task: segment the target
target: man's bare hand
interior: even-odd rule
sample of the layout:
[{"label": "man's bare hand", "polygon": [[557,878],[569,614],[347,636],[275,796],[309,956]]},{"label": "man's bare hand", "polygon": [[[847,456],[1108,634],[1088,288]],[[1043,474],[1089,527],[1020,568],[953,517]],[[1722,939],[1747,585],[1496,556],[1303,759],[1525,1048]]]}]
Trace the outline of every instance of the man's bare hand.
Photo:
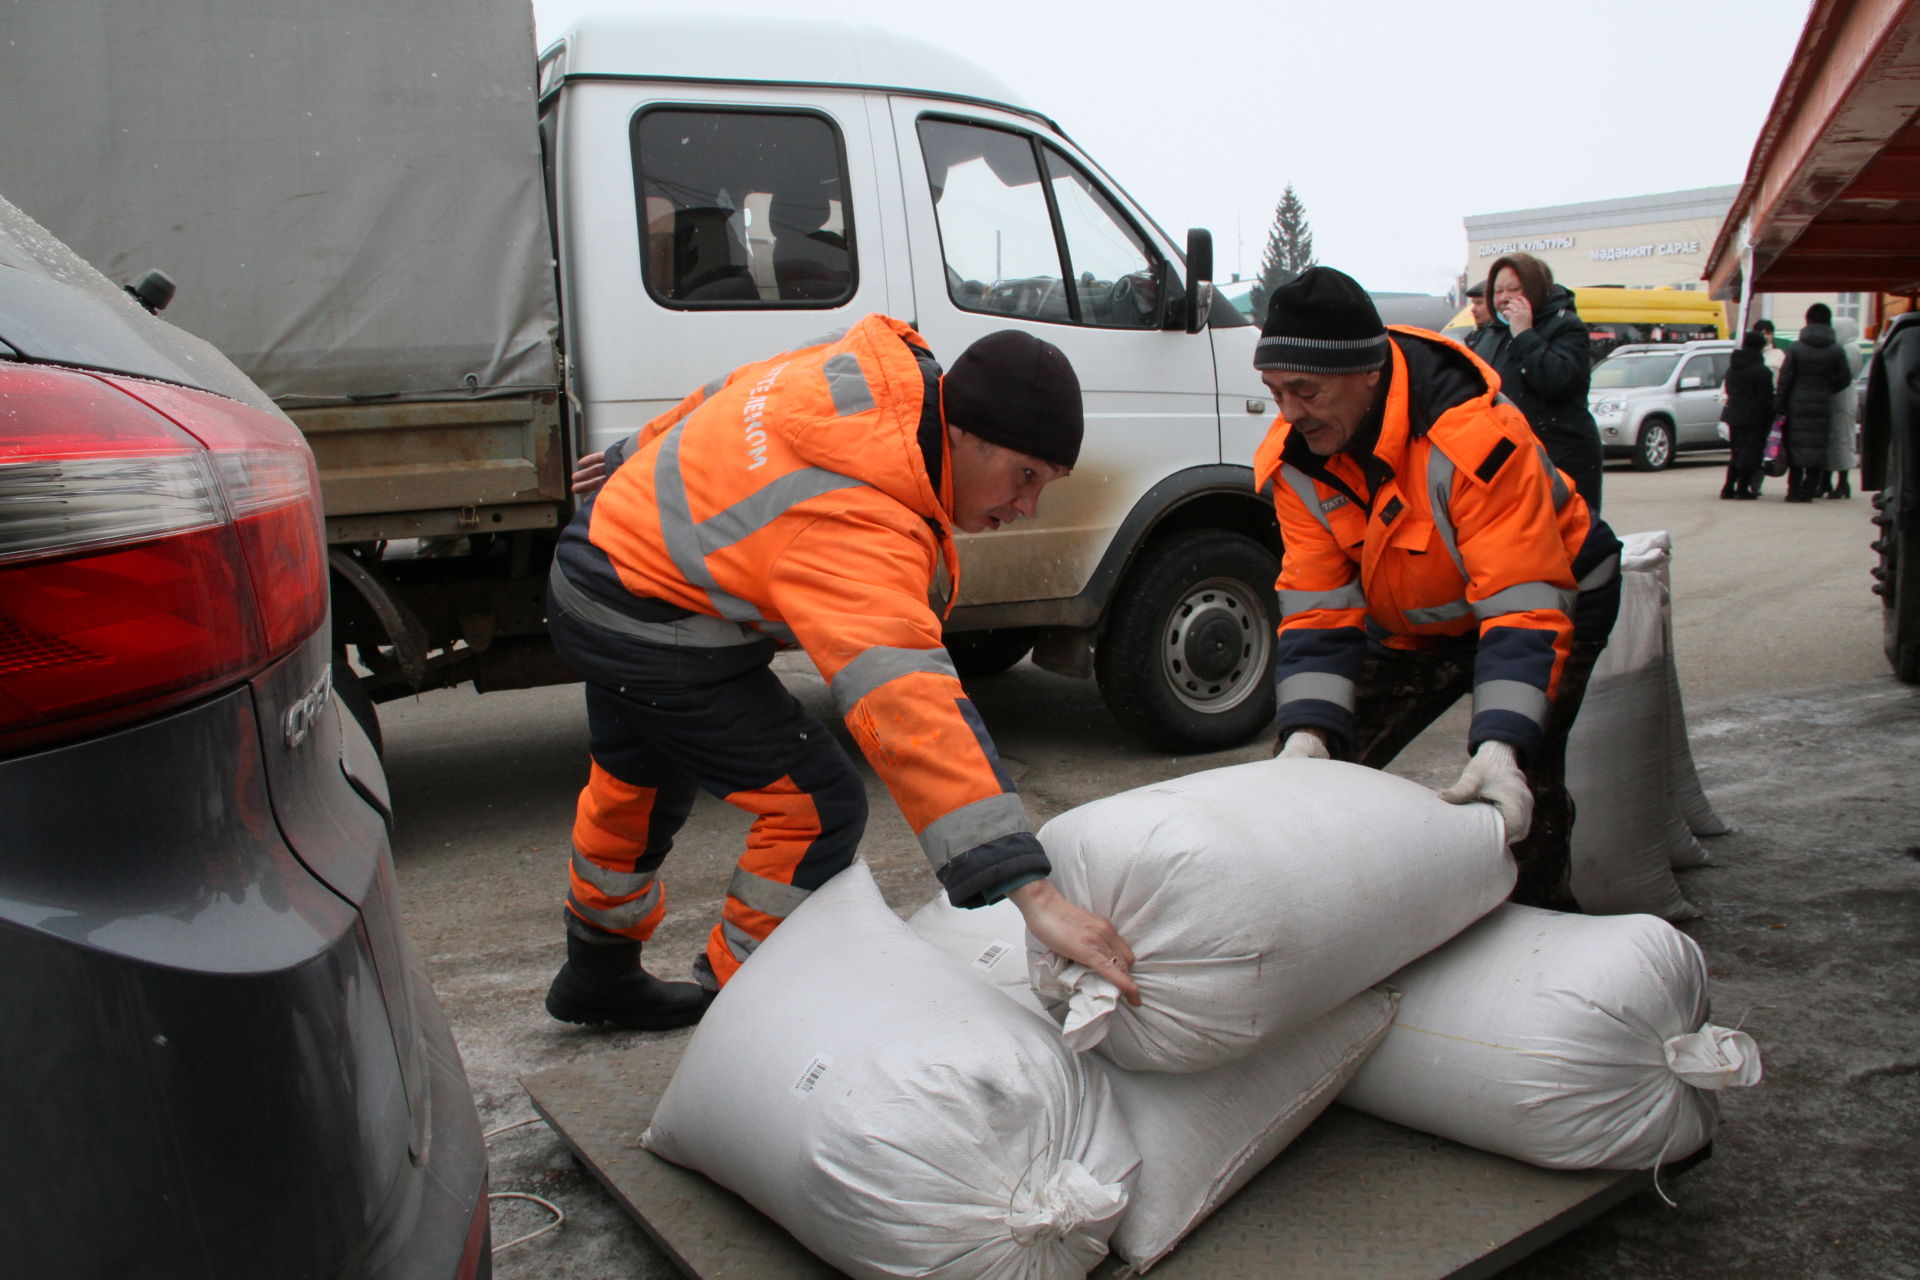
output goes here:
[{"label": "man's bare hand", "polygon": [[572,491],[575,495],[583,497],[593,494],[605,483],[606,475],[604,453],[596,452],[581,456],[571,477]]},{"label": "man's bare hand", "polygon": [[1138,988],[1129,973],[1135,956],[1110,920],[1067,901],[1047,879],[1040,879],[1018,887],[1009,895],[1023,915],[1027,930],[1046,948],[1068,959],[1081,964],[1111,981],[1133,1006],[1141,1004]]}]

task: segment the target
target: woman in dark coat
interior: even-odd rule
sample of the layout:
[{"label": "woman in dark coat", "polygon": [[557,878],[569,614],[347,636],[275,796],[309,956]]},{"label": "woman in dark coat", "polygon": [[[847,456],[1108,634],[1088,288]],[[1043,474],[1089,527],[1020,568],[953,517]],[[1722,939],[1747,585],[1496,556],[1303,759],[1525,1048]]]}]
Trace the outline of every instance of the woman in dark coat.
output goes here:
[{"label": "woman in dark coat", "polygon": [[1786,455],[1789,468],[1787,502],[1808,502],[1813,499],[1815,486],[1827,471],[1827,442],[1833,394],[1851,385],[1849,367],[1831,326],[1831,309],[1817,302],[1806,312],[1806,322],[1786,355],[1775,393],[1775,412],[1786,416]]},{"label": "woman in dark coat", "polygon": [[1724,383],[1726,401],[1720,419],[1728,425],[1732,452],[1720,498],[1757,499],[1763,451],[1772,420],[1774,396],[1773,376],[1765,361],[1766,335],[1756,329],[1745,334],[1741,348],[1732,353]]},{"label": "woman in dark coat", "polygon": [[1600,513],[1603,454],[1597,426],[1587,406],[1592,351],[1587,328],[1575,312],[1572,292],[1555,284],[1549,266],[1531,255],[1518,253],[1496,259],[1489,273],[1486,292],[1497,322],[1474,336],[1471,348],[1500,375],[1502,391],[1521,409],[1558,469],[1567,474],[1595,514]]}]

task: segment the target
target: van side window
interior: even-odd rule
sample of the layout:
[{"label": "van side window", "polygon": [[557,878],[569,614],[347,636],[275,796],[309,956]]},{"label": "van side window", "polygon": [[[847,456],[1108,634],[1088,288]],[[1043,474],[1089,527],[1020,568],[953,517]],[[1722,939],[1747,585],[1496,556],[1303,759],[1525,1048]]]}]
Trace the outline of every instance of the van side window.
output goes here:
[{"label": "van side window", "polygon": [[1158,320],[1157,282],[1164,274],[1138,234],[1099,185],[1056,149],[1018,131],[924,116],[918,128],[939,230],[949,292],[955,304],[966,310],[1101,327],[1152,327]]},{"label": "van side window", "polygon": [[642,277],[649,294],[665,306],[689,309],[832,308],[850,300],[857,286],[855,247],[843,141],[832,121],[811,113],[713,109],[653,108],[636,115],[629,131],[641,236]]},{"label": "van side window", "polygon": [[1053,147],[1043,145],[1050,183],[1067,245],[1067,252],[1082,323],[1110,327],[1155,327],[1158,317],[1158,274],[1138,234],[1127,224],[1110,199],[1093,180]]}]

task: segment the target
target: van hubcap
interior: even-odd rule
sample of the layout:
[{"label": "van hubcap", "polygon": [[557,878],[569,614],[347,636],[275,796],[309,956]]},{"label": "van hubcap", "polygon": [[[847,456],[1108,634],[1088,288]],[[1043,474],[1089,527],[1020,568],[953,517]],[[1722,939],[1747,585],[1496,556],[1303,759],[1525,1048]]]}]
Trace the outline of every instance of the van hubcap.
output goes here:
[{"label": "van hubcap", "polygon": [[1216,715],[1239,705],[1255,692],[1273,639],[1263,608],[1246,585],[1229,579],[1213,579],[1194,586],[1172,611],[1162,651],[1162,666],[1169,687],[1183,704],[1198,711]]}]

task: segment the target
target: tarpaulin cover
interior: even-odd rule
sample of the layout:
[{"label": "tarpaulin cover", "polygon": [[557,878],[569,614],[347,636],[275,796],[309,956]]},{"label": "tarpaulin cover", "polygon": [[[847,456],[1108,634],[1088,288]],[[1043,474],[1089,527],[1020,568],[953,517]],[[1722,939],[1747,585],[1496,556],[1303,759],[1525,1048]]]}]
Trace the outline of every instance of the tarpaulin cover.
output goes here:
[{"label": "tarpaulin cover", "polygon": [[165,317],[218,346],[282,405],[335,403],[351,398],[502,394],[556,385],[557,312],[536,118],[531,10],[525,0],[470,0],[457,6],[405,0],[246,0],[65,1],[8,7],[0,47],[0,91],[9,137],[0,151],[0,192],[118,283],[130,284],[154,267],[166,271],[179,290]]}]

